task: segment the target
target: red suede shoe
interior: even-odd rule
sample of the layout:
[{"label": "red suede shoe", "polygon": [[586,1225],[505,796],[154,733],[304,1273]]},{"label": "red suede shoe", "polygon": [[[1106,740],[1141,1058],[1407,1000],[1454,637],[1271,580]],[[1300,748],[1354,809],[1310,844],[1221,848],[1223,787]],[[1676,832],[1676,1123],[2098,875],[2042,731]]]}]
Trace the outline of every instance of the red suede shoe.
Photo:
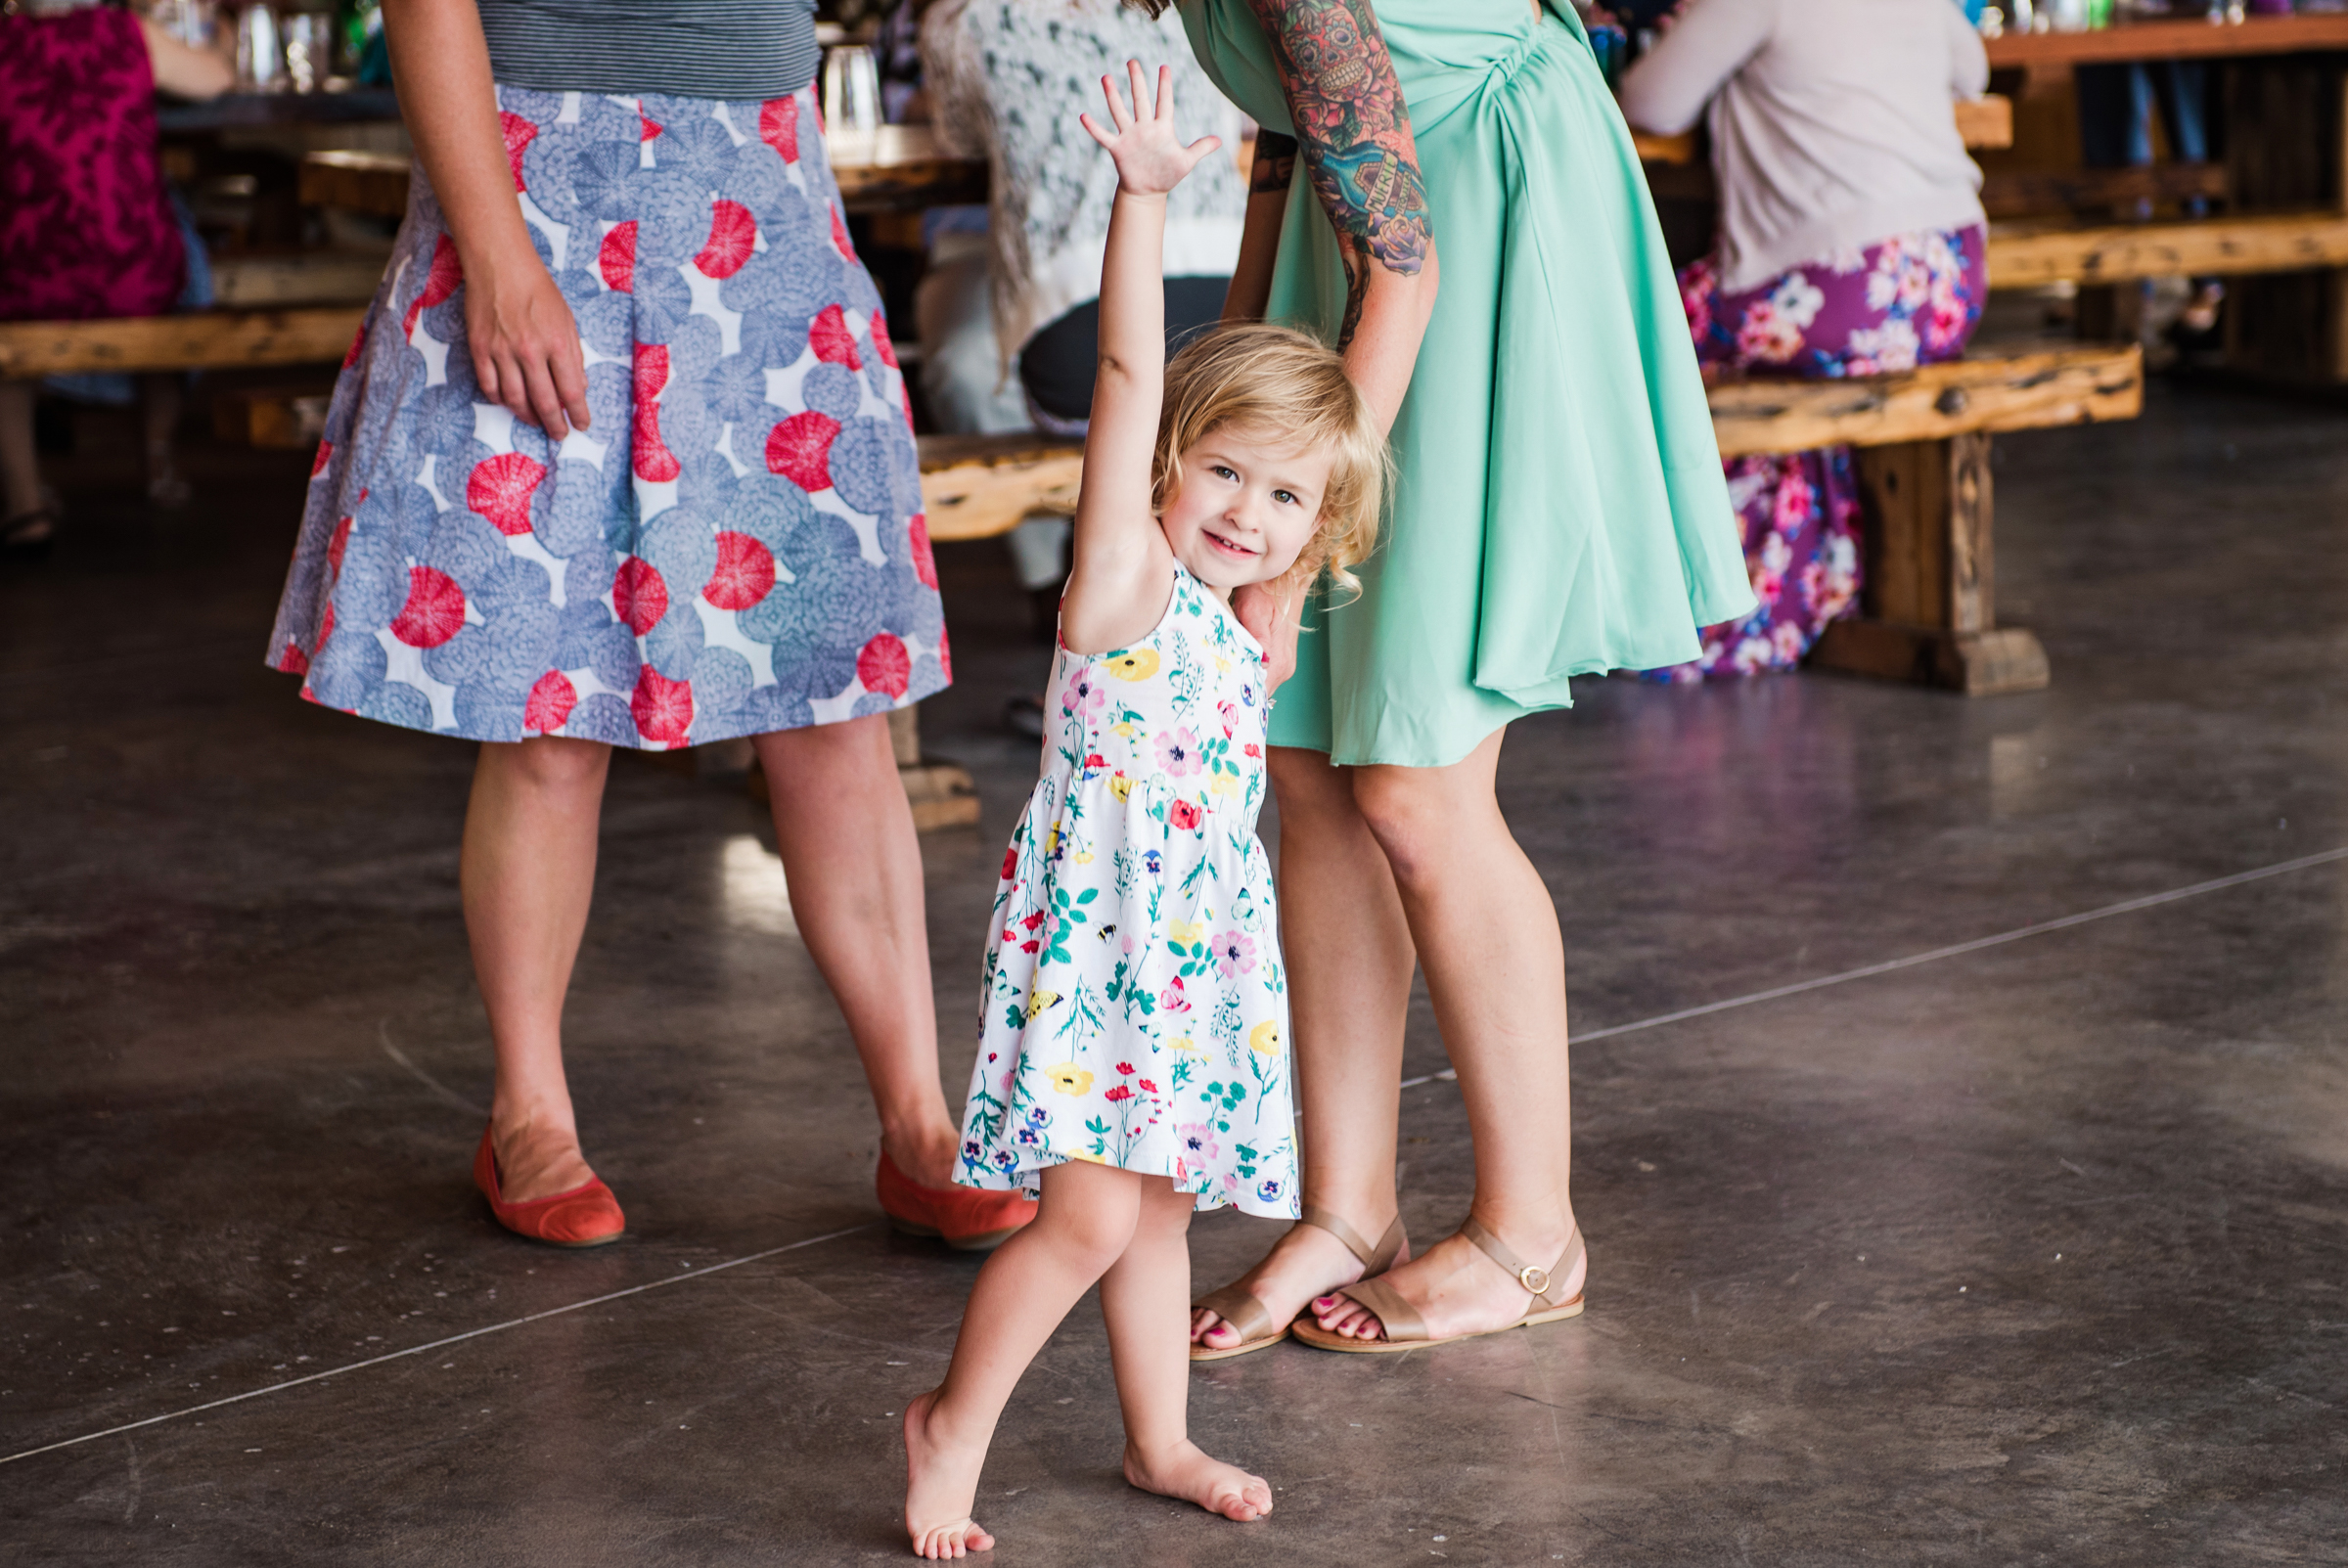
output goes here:
[{"label": "red suede shoe", "polygon": [[985,1191],[959,1187],[933,1188],[914,1184],[884,1152],[880,1156],[877,1180],[879,1201],[895,1229],[909,1234],[940,1238],[957,1250],[989,1251],[1035,1218],[1039,1205],[1017,1192]]},{"label": "red suede shoe", "polygon": [[499,1224],[523,1237],[562,1247],[587,1248],[615,1242],[625,1232],[624,1216],[610,1188],[599,1178],[574,1188],[535,1200],[514,1203],[503,1200],[491,1134],[486,1128],[474,1161],[474,1178]]}]

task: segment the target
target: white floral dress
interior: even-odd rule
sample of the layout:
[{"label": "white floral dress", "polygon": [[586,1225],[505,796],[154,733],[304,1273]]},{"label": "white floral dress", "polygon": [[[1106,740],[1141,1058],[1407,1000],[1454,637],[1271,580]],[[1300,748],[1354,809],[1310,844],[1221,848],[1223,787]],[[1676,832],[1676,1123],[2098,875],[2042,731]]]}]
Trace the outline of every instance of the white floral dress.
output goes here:
[{"label": "white floral dress", "polygon": [[1151,636],[1123,650],[1084,655],[1060,648],[1050,689],[1044,769],[1005,859],[984,963],[981,1043],[966,1109],[960,1182],[976,1188],[1037,1190],[1040,1169],[1078,1158],[1170,1179],[1204,1210],[1233,1204],[1253,1215],[1295,1217],[1298,1206],[1285,992],[1271,867],[1254,829],[1265,791],[1263,652],[1229,608],[1178,565],[1167,609]]}]

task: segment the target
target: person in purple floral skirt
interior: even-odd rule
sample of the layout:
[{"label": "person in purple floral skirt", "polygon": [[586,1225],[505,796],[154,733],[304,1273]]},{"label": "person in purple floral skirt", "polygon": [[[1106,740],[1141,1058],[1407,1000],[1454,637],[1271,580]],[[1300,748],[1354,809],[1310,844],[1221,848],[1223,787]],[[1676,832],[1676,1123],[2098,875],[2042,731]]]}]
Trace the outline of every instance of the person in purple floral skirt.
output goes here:
[{"label": "person in purple floral skirt", "polygon": [[[1954,126],[1954,99],[1977,96],[1987,85],[1986,56],[1959,7],[1940,0],[1689,0],[1675,24],[1622,80],[1624,112],[1642,128],[1676,134],[1707,112],[1723,213],[1717,250],[1680,272],[1683,301],[1705,374],[1837,378],[1899,371],[1963,355],[1985,299],[1985,226],[1975,170]],[[1724,466],[1759,607],[1741,621],[1706,628],[1699,659],[1654,674],[1678,681],[1795,668],[1828,623],[1855,609],[1862,582],[1858,492],[1848,446],[1731,459]]]}]

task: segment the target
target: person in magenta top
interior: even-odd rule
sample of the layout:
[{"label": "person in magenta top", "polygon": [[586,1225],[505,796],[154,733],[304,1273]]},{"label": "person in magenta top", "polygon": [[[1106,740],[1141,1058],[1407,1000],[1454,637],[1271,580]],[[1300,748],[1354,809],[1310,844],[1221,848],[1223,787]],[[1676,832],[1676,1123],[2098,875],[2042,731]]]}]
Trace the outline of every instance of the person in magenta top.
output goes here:
[{"label": "person in magenta top", "polygon": [[[74,321],[158,315],[171,309],[180,297],[190,262],[159,166],[154,100],[158,89],[188,99],[215,96],[233,83],[233,72],[219,57],[190,48],[125,10],[86,6],[59,16],[0,16],[0,321]],[[56,508],[40,487],[31,432],[33,383],[0,380],[0,549],[17,558],[45,554],[56,527]],[[169,431],[178,412],[177,381],[167,376],[145,378],[150,461],[163,500],[177,487],[168,470]]]}]

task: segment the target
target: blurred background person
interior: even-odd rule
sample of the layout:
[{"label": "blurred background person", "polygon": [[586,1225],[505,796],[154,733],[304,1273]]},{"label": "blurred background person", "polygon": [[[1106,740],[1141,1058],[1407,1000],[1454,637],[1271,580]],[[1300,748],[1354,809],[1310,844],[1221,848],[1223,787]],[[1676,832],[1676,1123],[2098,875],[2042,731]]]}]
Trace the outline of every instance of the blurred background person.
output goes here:
[{"label": "blurred background person", "polygon": [[[1706,118],[1721,210],[1716,249],[1680,273],[1683,300],[1705,373],[1832,377],[1895,372],[1960,356],[1978,322],[1985,296],[1985,222],[1978,174],[1954,121],[1954,104],[1985,91],[1989,67],[1976,31],[1951,0],[1693,0],[1618,84],[1623,111],[1637,128],[1676,135]],[[1847,446],[1725,461],[1758,608],[1743,621],[1706,629],[1700,659],[1665,673],[1684,680],[1794,668],[1828,623],[1855,607],[1861,584],[1858,494]]]},{"label": "blurred background person", "polygon": [[[1098,286],[1116,175],[1067,108],[1131,60],[1172,67],[1180,135],[1186,144],[1210,133],[1235,150],[1242,140],[1242,117],[1204,74],[1174,13],[1155,20],[1119,0],[938,0],[920,20],[920,49],[929,112],[941,147],[953,156],[987,158],[991,180],[988,207],[932,210],[928,268],[916,297],[923,391],[940,430],[959,433],[1001,433],[1032,428],[1080,438],[1089,410],[1097,350]],[[1236,158],[1218,156],[1203,164],[1170,196],[1165,242],[1165,308],[1169,345],[1218,320],[1239,248],[1247,192]],[[1053,626],[1069,527],[1065,517],[1038,515],[1016,529],[1009,541],[1021,585],[1035,597],[1038,631]]]},{"label": "blurred background person", "polygon": [[[214,97],[234,84],[234,68],[220,56],[193,49],[124,9],[83,5],[14,10],[0,17],[0,321],[82,320],[149,316],[209,302],[209,275],[192,222],[167,189],[159,160],[154,100],[158,90],[190,99]],[[47,553],[59,522],[59,503],[40,483],[33,434],[34,382],[0,380],[0,555],[33,560]],[[174,374],[140,376],[149,496],[159,505],[182,505],[188,493],[172,467],[171,437],[180,410],[180,379]],[[113,387],[85,380],[80,388],[112,401]]]}]

